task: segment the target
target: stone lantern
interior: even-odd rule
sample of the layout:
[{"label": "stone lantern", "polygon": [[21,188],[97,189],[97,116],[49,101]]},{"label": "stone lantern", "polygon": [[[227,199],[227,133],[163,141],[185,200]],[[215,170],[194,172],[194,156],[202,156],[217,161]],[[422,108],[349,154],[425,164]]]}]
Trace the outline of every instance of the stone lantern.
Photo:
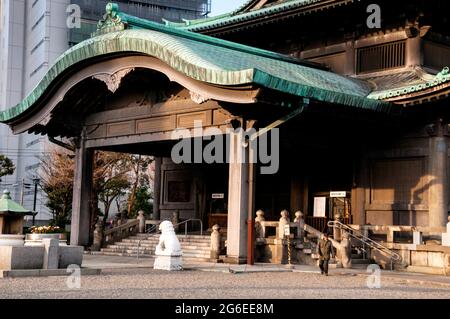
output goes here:
[{"label": "stone lantern", "polygon": [[0,200],[0,246],[5,245],[23,245],[24,240],[23,232],[23,228],[24,216],[29,215],[33,215],[33,213],[12,200],[9,191],[5,190]]}]

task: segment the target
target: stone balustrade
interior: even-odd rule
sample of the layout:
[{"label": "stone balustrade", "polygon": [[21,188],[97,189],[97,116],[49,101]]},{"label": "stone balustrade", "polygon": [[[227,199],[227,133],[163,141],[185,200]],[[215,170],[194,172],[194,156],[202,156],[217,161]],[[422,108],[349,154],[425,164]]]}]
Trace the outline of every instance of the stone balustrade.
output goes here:
[{"label": "stone balustrade", "polygon": [[442,233],[445,233],[446,229],[445,227],[434,227],[412,226],[385,225],[348,225],[352,228],[361,232],[364,236],[369,237],[369,233],[371,232],[378,235],[386,235],[386,243],[395,243],[395,232],[410,232],[413,236],[413,243],[419,245],[423,244],[423,234],[428,234],[429,236],[438,237],[442,236]]},{"label": "stone balustrade", "polygon": [[[128,237],[136,234],[139,232],[139,228],[141,221],[137,219],[127,221],[121,225],[107,230],[103,232],[103,240],[101,246],[113,244],[116,242]],[[95,242],[95,235],[94,237],[94,245],[98,244],[98,242]]]}]

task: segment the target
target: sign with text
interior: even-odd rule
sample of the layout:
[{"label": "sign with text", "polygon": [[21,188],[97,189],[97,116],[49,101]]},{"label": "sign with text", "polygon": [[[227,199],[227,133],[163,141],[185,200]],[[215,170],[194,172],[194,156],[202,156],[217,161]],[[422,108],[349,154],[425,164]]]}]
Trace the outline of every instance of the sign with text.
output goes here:
[{"label": "sign with text", "polygon": [[313,213],[314,217],[326,217],[326,197],[314,197],[314,209]]},{"label": "sign with text", "polygon": [[346,196],[346,192],[344,191],[335,191],[333,192],[334,191],[330,192],[330,197],[333,198],[345,198]]},{"label": "sign with text", "polygon": [[212,195],[212,199],[224,199],[224,193],[215,193],[213,194]]},{"label": "sign with text", "polygon": [[284,225],[284,234],[285,236],[289,236],[290,234],[290,225]]}]

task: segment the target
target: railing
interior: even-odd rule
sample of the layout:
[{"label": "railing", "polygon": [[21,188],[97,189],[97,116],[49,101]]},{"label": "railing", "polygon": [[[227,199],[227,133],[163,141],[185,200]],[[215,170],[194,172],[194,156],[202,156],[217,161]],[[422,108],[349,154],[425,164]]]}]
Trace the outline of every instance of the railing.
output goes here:
[{"label": "railing", "polygon": [[327,228],[328,218],[326,217],[320,217],[306,216],[306,224],[307,224],[313,227],[314,229],[319,230],[322,232],[325,232]]},{"label": "railing", "polygon": [[200,223],[200,234],[202,237],[203,233],[203,224],[202,220],[198,219],[189,219],[182,222],[178,223],[174,225],[174,228],[183,225],[185,225],[185,236],[187,236],[188,228],[188,223],[191,222],[191,223],[197,221]]},{"label": "railing", "polygon": [[402,262],[402,257],[390,249],[386,247],[364,235],[358,231],[340,222],[336,221],[328,221],[328,227],[333,228],[337,228],[346,232],[353,238],[359,241],[363,244],[363,250],[365,251],[367,246],[370,248],[378,251],[384,255],[387,255],[390,259],[391,265],[391,269],[393,269],[393,262],[400,263]]},{"label": "railing", "polygon": [[137,233],[139,229],[139,220],[130,220],[126,222],[126,223],[111,229],[106,230],[104,233],[104,245],[114,244],[114,243],[123,239],[124,238],[128,237]]}]

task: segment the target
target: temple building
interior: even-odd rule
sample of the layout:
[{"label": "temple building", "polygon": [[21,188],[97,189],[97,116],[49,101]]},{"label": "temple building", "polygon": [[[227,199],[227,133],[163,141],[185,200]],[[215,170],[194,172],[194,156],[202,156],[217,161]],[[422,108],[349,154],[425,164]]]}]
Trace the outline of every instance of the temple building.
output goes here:
[{"label": "temple building", "polygon": [[[227,231],[226,261],[242,264],[253,247],[248,244],[257,210],[264,210],[266,220],[279,220],[281,210],[304,212],[306,224],[324,232],[329,220],[338,219],[350,227],[421,227],[424,234],[441,233],[447,222],[449,208],[448,97],[450,91],[448,1],[379,1],[381,21],[377,21],[377,8],[368,11],[369,1],[337,0],[251,0],[234,12],[216,17],[175,23],[159,24],[121,12],[117,4],[109,4],[105,15],[93,37],[74,46],[63,54],[50,69],[37,87],[19,104],[0,114],[0,122],[7,124],[17,134],[25,132],[72,140],[76,143],[76,166],[72,216],[71,245],[88,245],[90,229],[92,157],[95,149],[156,156],[155,204],[153,217],[158,220],[168,219],[176,210],[181,220],[198,219],[203,221],[205,230],[218,223]],[[196,145],[205,148],[211,131],[220,132],[230,140],[223,151],[232,159],[241,151],[244,158],[253,158],[251,142],[257,139],[259,155],[264,142],[271,146],[264,152],[272,161],[229,161],[210,163],[196,160]],[[192,136],[193,160],[177,163],[173,156],[174,147],[179,144],[181,131]],[[241,143],[236,137],[238,128],[260,132]],[[270,164],[276,169],[267,173]]]}]

